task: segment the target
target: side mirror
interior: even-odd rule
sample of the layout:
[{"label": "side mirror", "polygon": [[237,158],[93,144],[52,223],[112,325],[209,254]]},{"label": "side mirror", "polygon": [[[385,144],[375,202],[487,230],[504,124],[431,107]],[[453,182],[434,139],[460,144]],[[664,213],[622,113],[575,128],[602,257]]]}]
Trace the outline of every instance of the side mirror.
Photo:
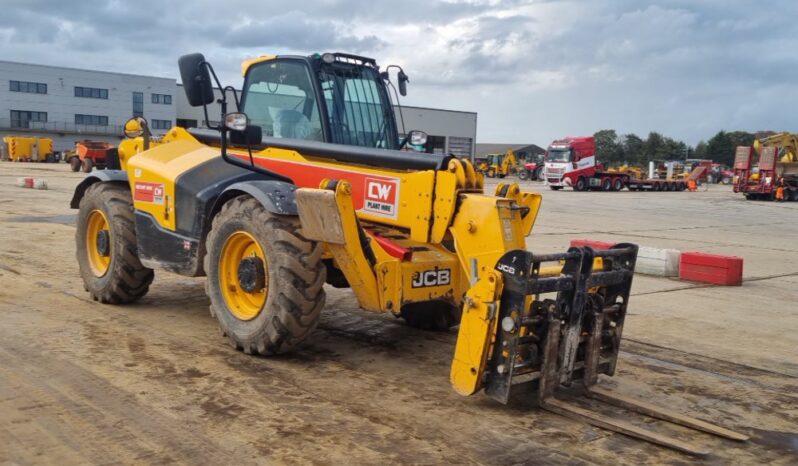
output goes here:
[{"label": "side mirror", "polygon": [[404,73],[404,71],[400,69],[398,73],[398,79],[399,91],[402,96],[406,96],[407,94],[407,83],[409,80],[408,76]]},{"label": "side mirror", "polygon": [[214,101],[214,94],[209,72],[203,55],[199,53],[195,53],[182,56],[178,59],[178,64],[183,85],[189,104],[194,107],[210,104]]},{"label": "side mirror", "polygon": [[230,140],[233,145],[240,146],[253,146],[262,142],[262,127],[258,125],[247,125],[243,131],[234,130],[230,132]]}]

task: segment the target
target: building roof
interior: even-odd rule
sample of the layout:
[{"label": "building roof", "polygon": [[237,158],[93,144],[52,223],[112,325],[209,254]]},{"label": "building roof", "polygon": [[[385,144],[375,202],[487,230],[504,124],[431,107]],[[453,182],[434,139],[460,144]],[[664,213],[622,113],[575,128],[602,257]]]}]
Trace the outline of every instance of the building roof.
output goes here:
[{"label": "building roof", "polygon": [[546,150],[534,144],[520,144],[498,143],[476,143],[475,157],[483,157],[489,154],[500,153],[506,152],[506,150],[511,149],[518,154],[523,153],[532,155],[544,153]]}]

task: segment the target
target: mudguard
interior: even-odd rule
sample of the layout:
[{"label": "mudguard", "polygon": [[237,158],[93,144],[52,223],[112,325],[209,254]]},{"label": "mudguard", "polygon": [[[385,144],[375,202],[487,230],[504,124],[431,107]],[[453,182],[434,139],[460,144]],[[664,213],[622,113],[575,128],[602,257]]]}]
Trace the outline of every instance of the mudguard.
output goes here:
[{"label": "mudguard", "polygon": [[78,209],[81,200],[89,186],[98,182],[120,182],[128,184],[128,176],[126,171],[120,170],[96,170],[87,175],[76,187],[70,205],[71,209]]},{"label": "mudguard", "polygon": [[223,204],[230,199],[239,195],[246,194],[251,196],[260,202],[269,212],[281,215],[298,215],[297,207],[295,197],[296,186],[286,182],[274,180],[248,180],[234,183],[227,187],[216,200],[213,207],[212,212],[218,212]]}]

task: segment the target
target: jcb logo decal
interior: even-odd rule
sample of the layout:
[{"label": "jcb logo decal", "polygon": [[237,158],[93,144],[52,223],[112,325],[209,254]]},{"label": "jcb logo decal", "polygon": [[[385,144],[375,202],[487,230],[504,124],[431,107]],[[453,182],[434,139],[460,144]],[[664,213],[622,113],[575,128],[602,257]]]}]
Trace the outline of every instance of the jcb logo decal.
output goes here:
[{"label": "jcb logo decal", "polygon": [[436,270],[431,270],[414,273],[411,284],[413,288],[442,286],[451,284],[451,269],[434,269]]},{"label": "jcb logo decal", "polygon": [[399,197],[399,184],[397,179],[391,179],[373,178],[365,177],[364,200],[363,210],[369,213],[393,218],[397,218],[397,204]]}]

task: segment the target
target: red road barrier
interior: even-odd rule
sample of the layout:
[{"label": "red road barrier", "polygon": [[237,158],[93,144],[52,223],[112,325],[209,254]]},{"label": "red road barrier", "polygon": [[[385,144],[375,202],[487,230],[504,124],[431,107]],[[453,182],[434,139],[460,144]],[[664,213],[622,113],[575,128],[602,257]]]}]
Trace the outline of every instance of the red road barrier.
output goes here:
[{"label": "red road barrier", "polygon": [[728,256],[704,253],[700,252],[682,252],[680,260],[679,275],[679,279],[728,286],[740,286],[742,281],[743,257]]},{"label": "red road barrier", "polygon": [[572,247],[581,247],[588,246],[594,249],[598,250],[609,249],[617,243],[603,241],[583,239],[577,239],[575,240],[571,240],[570,245]]}]

